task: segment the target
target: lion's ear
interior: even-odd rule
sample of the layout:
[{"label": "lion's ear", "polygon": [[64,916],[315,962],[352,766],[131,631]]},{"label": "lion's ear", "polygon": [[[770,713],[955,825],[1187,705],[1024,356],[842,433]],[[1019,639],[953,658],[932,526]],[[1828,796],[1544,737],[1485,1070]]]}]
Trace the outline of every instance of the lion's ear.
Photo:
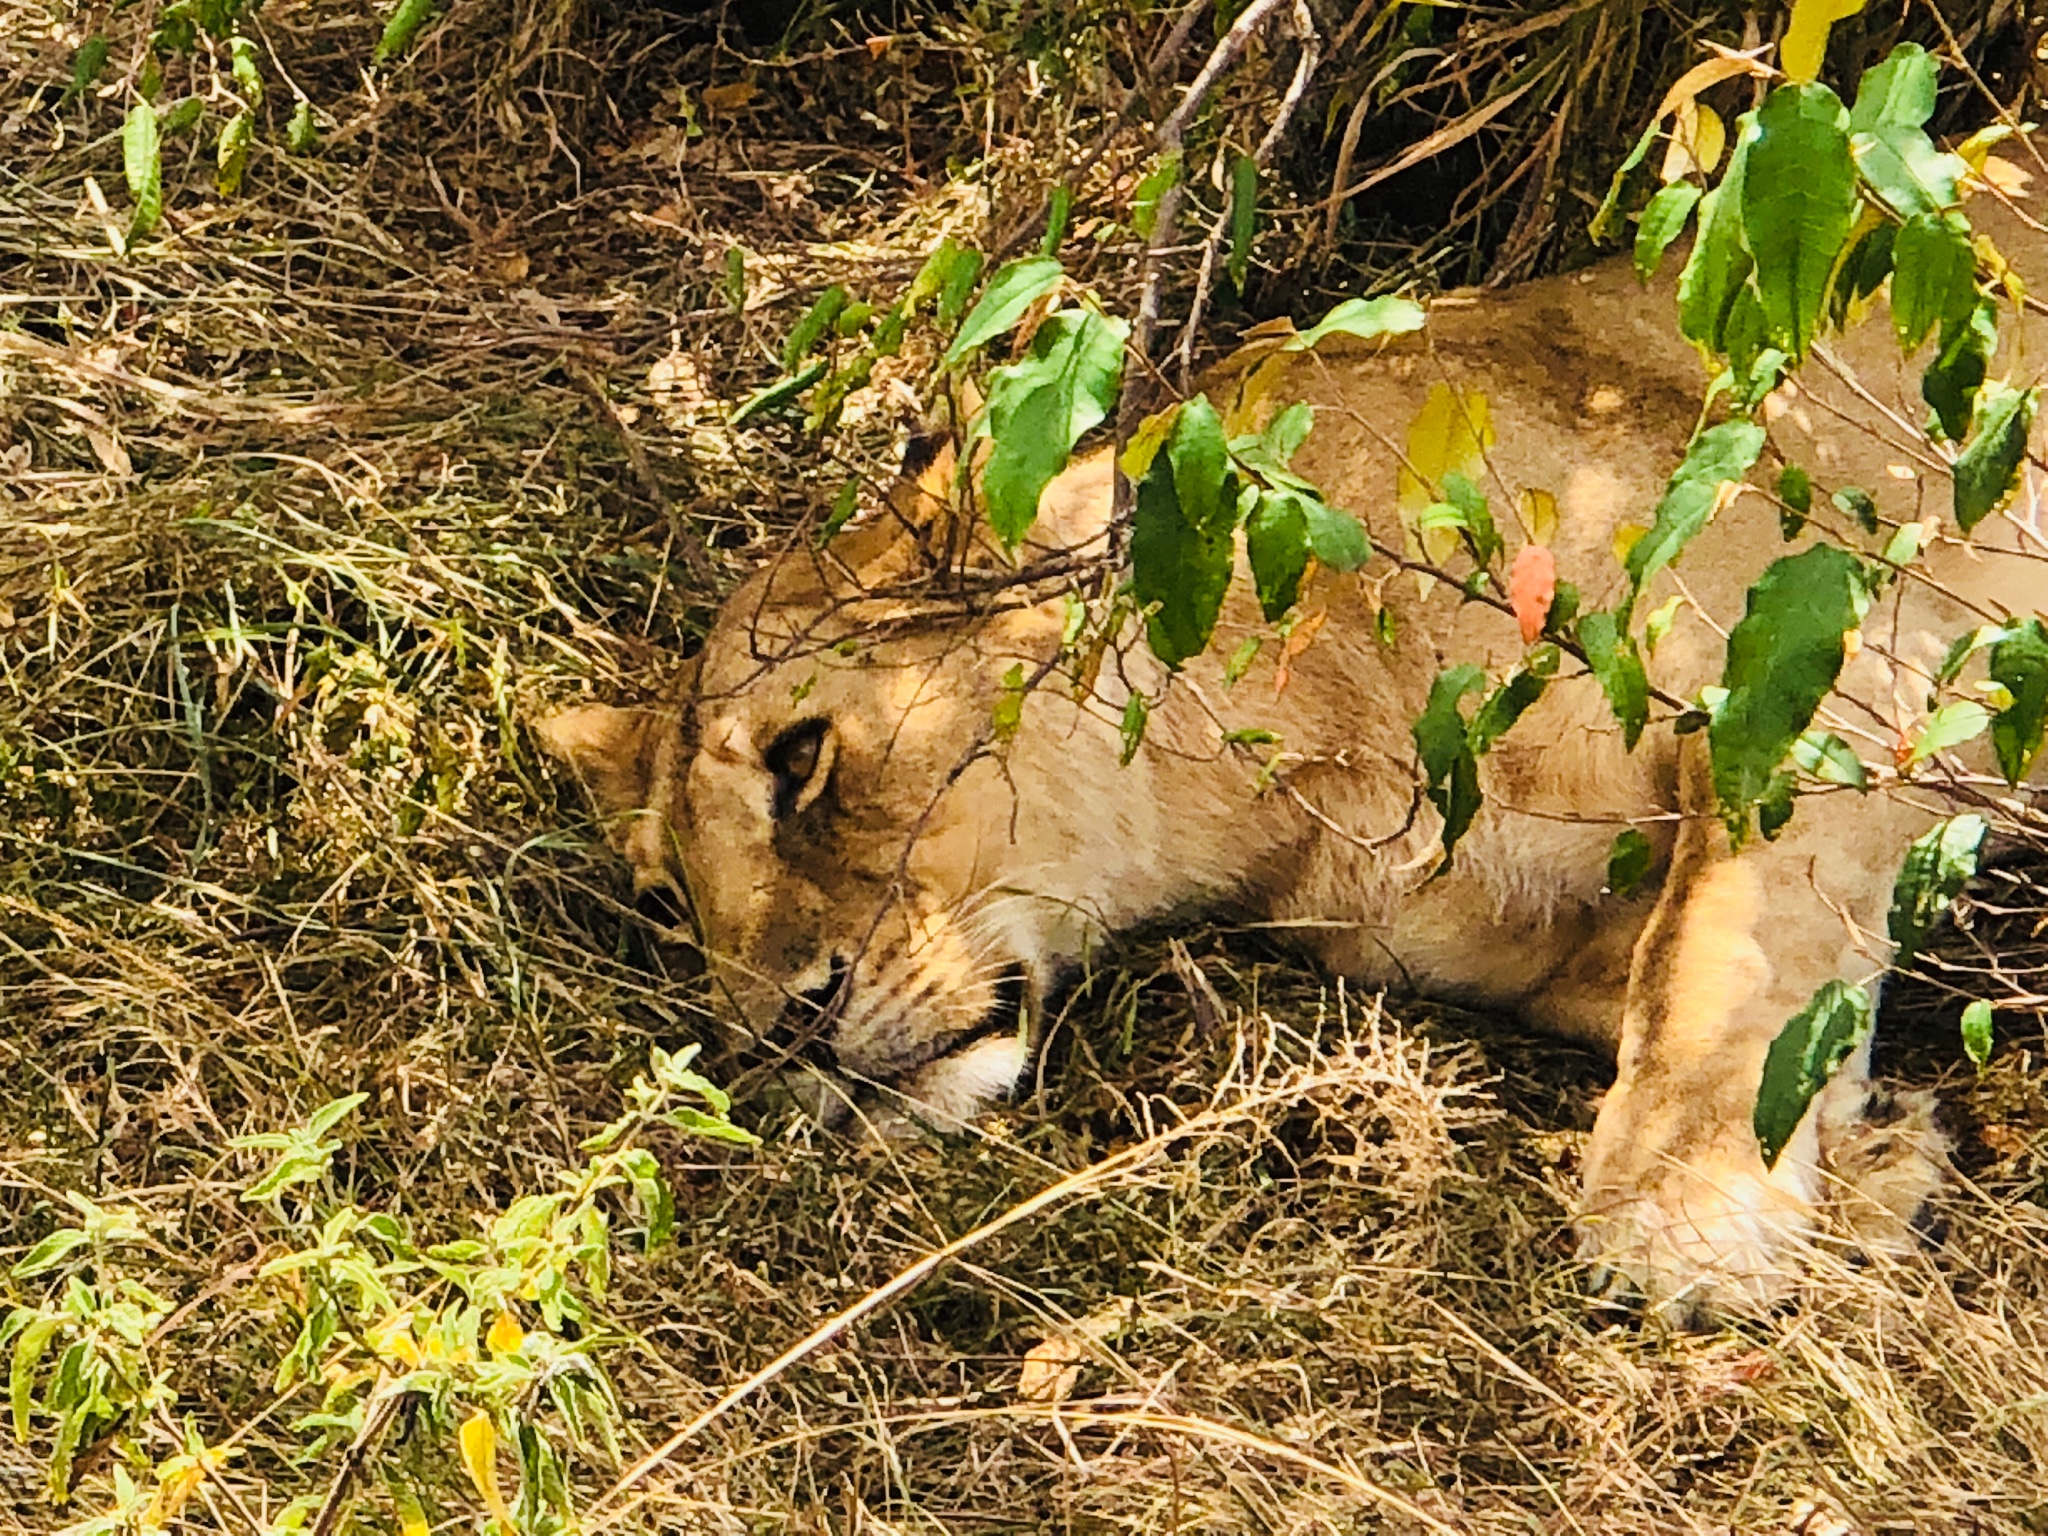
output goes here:
[{"label": "lion's ear", "polygon": [[535,733],[544,749],[568,766],[584,785],[612,843],[632,868],[636,892],[674,885],[674,810],[682,753],[680,714],[675,709],[628,709],[588,704],[563,711],[538,722]]}]

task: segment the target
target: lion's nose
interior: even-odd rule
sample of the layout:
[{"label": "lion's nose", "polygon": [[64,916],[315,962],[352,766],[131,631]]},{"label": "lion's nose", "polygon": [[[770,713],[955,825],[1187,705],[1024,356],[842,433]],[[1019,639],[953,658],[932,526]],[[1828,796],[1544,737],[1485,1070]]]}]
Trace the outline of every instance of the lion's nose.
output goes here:
[{"label": "lion's nose", "polygon": [[770,1033],[769,1043],[779,1051],[830,1070],[836,1067],[835,1053],[829,1037],[843,1009],[852,967],[842,955],[833,954],[826,965],[824,978],[807,987],[792,991]]}]

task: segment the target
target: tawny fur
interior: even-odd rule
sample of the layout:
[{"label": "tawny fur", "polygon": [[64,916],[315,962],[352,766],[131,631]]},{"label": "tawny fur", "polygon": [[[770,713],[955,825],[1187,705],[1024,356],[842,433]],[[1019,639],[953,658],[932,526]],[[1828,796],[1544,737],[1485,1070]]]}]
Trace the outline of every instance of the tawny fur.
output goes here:
[{"label": "tawny fur", "polygon": [[[1826,1184],[1829,1140],[1901,1221],[1942,1155],[1932,1131],[1872,1142],[1860,1059],[1839,1077],[1773,1170],[1763,1167],[1749,1120],[1764,1052],[1782,1023],[1830,978],[1871,985],[1886,966],[1885,915],[1903,844],[1947,808],[1926,789],[1808,795],[1782,838],[1731,849],[1690,748],[1660,719],[1630,754],[1598,688],[1574,663],[1482,764],[1486,807],[1444,871],[1436,816],[1421,800],[1410,728],[1440,667],[1475,660],[1497,677],[1523,654],[1513,621],[1377,560],[1356,576],[1318,575],[1300,603],[1322,626],[1276,692],[1274,647],[1233,687],[1221,665],[1246,636],[1269,635],[1240,580],[1210,651],[1173,679],[1137,644],[1103,667],[1078,703],[1057,673],[1028,697],[1015,739],[977,754],[1010,669],[1033,673],[1059,651],[1062,603],[920,618],[909,600],[862,597],[912,574],[933,510],[913,494],[821,555],[789,554],[743,584],[723,605],[683,716],[577,709],[544,725],[544,740],[583,772],[642,883],[682,882],[719,978],[757,1029],[843,975],[829,1040],[841,1071],[953,1118],[1011,1087],[1029,1063],[1029,1033],[976,1037],[1011,973],[1024,977],[1028,1020],[1063,971],[1104,935],[1163,913],[1224,903],[1281,926],[1330,969],[1367,981],[1504,1009],[1615,1052],[1619,1072],[1588,1148],[1581,1239],[1586,1258],[1663,1299],[1763,1299],[1781,1293]],[[1497,436],[1486,487],[1506,532],[1520,490],[1556,496],[1556,564],[1590,608],[1613,606],[1623,585],[1612,547],[1625,524],[1647,522],[1694,426],[1707,377],[1674,329],[1668,292],[1642,292],[1624,264],[1498,293],[1457,295],[1435,304],[1423,337],[1385,345],[1332,345],[1296,365],[1278,395],[1312,401],[1316,427],[1295,465],[1393,549],[1403,542],[1395,493],[1404,432],[1438,380],[1486,396]],[[1862,486],[1890,521],[1942,518],[1926,581],[1903,580],[1874,605],[1824,724],[1881,763],[1914,732],[1944,642],[1993,614],[2038,612],[2048,591],[2032,485],[1967,548],[1955,537],[1947,474],[1906,424],[1922,420],[1917,368],[1902,367],[1882,316],[1840,340],[1766,407],[1775,445],[1827,486]],[[1736,495],[1638,607],[1683,598],[1651,675],[1681,698],[1714,681],[1747,585],[1785,546],[1770,499]],[[1097,452],[1048,488],[1034,550],[1100,547],[1111,506],[1109,458]],[[830,759],[778,821],[767,752],[793,721],[824,721]],[[1626,899],[1602,891],[1609,845],[1632,824],[1656,846],[1657,874]],[[1118,724],[1129,686],[1162,696],[1136,760],[1120,768]],[[1249,726],[1277,732],[1284,754],[1270,788],[1222,734]],[[1993,211],[1980,216],[2023,271],[2048,248]],[[2011,320],[1998,368],[2026,353]],[[1393,643],[1376,638],[1374,612],[1393,610]]]}]

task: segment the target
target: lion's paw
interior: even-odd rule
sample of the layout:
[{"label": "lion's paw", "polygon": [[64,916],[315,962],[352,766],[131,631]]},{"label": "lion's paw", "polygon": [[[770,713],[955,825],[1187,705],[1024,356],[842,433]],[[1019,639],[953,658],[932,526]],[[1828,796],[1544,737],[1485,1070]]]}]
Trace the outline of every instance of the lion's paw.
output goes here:
[{"label": "lion's paw", "polygon": [[1707,1317],[1762,1311],[1787,1297],[1800,1269],[1795,1253],[1813,1224],[1813,1206],[1793,1168],[1766,1173],[1759,1162],[1754,1170],[1729,1167],[1715,1175],[1694,1166],[1671,1169],[1656,1180],[1602,1194],[1593,1188],[1577,1225],[1580,1260],[1588,1265],[1587,1289],[1596,1300],[1638,1303],[1673,1327],[1695,1326]]},{"label": "lion's paw", "polygon": [[1845,1128],[1825,1127],[1821,1136],[1831,1195],[1849,1236],[1869,1255],[1905,1256],[1940,1235],[1937,1200],[1953,1181],[1952,1139],[1937,1123],[1938,1100],[1930,1090],[1906,1090],[1870,1095],[1859,1117]]}]

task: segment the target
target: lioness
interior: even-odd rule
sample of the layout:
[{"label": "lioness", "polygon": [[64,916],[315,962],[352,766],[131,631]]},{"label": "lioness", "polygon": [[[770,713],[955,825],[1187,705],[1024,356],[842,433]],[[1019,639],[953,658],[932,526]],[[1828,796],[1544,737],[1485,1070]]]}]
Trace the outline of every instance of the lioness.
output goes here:
[{"label": "lioness", "polygon": [[[1822,1197],[1854,1181],[1906,1219],[1945,1155],[1923,1104],[1879,1130],[1862,1059],[1836,1076],[1773,1169],[1761,1161],[1751,1119],[1764,1053],[1781,1025],[1832,977],[1869,985],[1887,965],[1886,911],[1904,845],[1946,808],[1914,784],[1805,795],[1783,836],[1731,849],[1699,761],[1666,708],[1631,754],[1595,681],[1574,663],[1481,765],[1486,805],[1445,870],[1409,730],[1440,667],[1477,660],[1498,677],[1525,649],[1512,618],[1378,559],[1354,576],[1319,575],[1301,609],[1327,618],[1276,689],[1275,648],[1234,684],[1221,661],[1265,626],[1241,580],[1210,651],[1171,678],[1140,643],[1126,643],[1078,698],[1059,659],[1066,608],[1055,587],[975,595],[957,579],[915,589],[951,477],[943,466],[866,526],[775,560],[729,596],[704,647],[694,694],[669,711],[579,707],[545,722],[542,739],[581,774],[641,886],[680,885],[718,978],[763,1035],[790,1009],[811,1020],[852,1103],[956,1118],[1011,1091],[1026,1075],[1047,996],[1099,937],[1163,913],[1223,904],[1291,931],[1324,966],[1362,981],[1500,1009],[1614,1052],[1618,1068],[1584,1157],[1582,1252],[1601,1278],[1674,1306],[1776,1297]],[[1420,338],[1325,348],[1296,367],[1286,392],[1316,405],[1315,427],[1295,467],[1364,521],[1383,550],[1403,547],[1396,491],[1403,433],[1437,380],[1486,396],[1498,438],[1487,465],[1496,506],[1534,487],[1556,496],[1556,565],[1593,606],[1612,606],[1623,579],[1612,549],[1623,525],[1646,522],[1699,417],[1706,375],[1673,326],[1670,298],[1612,264],[1507,291],[1437,301]],[[1880,597],[1821,722],[1887,765],[1923,716],[1947,639],[1975,625],[2041,609],[2048,584],[2032,486],[1966,548],[1952,526],[1945,460],[1920,437],[1918,381],[1881,321],[1852,330],[1766,405],[1775,446],[1828,487],[1862,486],[1890,524],[1942,517],[1925,570]],[[1715,681],[1749,581],[1787,546],[1761,469],[1641,603],[1680,599],[1652,678],[1679,698]],[[1079,459],[1048,488],[1026,560],[1103,549],[1112,516],[1112,460],[1107,449]],[[1656,848],[1655,874],[1630,896],[1604,890],[1608,851],[1620,827],[1638,826]],[[2042,270],[2048,242],[1993,212],[1984,219],[2020,270]],[[1157,699],[1140,751],[1120,767],[1119,719],[1132,688]],[[1224,733],[1257,726],[1278,734],[1283,755],[1270,773]],[[1013,737],[991,729],[1019,667],[1036,678]],[[1815,515],[1853,545],[1879,545],[1820,501]],[[2010,319],[2002,358],[2027,355]]]}]

